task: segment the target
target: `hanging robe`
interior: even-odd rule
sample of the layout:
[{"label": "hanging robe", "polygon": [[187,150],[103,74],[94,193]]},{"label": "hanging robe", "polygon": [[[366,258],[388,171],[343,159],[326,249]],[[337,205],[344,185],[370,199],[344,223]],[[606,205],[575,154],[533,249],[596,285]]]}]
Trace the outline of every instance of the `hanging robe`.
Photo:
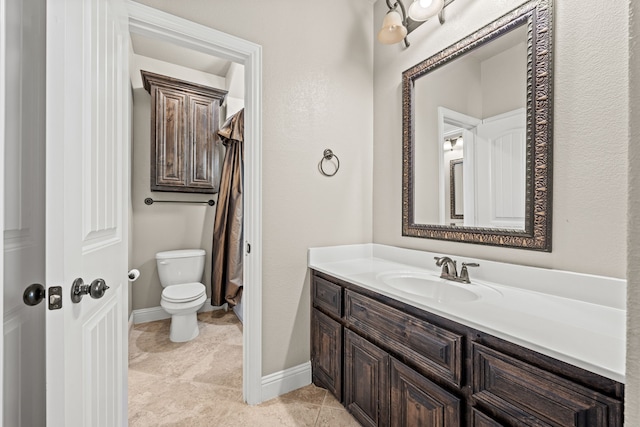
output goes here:
[{"label": "hanging robe", "polygon": [[211,284],[211,304],[218,307],[226,302],[231,306],[237,305],[241,300],[243,285],[243,179],[244,163],[243,159],[244,147],[244,108],[230,118],[226,122],[218,132],[226,149],[222,170],[215,219],[213,238]]}]

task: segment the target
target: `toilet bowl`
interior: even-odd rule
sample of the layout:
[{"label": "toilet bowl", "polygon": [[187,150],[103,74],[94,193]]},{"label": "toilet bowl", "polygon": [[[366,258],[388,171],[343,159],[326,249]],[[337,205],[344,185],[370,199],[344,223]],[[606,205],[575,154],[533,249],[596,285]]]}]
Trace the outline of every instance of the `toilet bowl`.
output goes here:
[{"label": "toilet bowl", "polygon": [[204,271],[204,265],[205,251],[200,249],[191,249],[189,250],[179,250],[160,252],[156,254],[156,258],[161,285],[164,287],[161,298],[161,307],[171,316],[170,335],[170,340],[174,342],[188,342],[198,336],[199,332],[197,321],[197,312],[204,304],[207,298],[205,286],[200,281]]}]

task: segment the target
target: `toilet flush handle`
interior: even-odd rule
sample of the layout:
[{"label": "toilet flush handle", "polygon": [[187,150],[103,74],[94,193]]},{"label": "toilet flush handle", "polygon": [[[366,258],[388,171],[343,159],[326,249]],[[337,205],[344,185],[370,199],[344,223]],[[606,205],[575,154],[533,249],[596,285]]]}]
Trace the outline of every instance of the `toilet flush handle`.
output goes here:
[{"label": "toilet flush handle", "polygon": [[161,265],[165,265],[169,263],[166,261],[160,261],[159,264]]}]

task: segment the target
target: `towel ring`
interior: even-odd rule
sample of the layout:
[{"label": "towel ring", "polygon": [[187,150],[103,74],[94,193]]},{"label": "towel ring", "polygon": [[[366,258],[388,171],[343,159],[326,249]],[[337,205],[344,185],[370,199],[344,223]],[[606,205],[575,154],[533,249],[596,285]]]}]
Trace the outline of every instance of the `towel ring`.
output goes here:
[{"label": "towel ring", "polygon": [[[321,173],[325,176],[330,177],[334,176],[338,171],[340,167],[340,162],[338,156],[333,153],[331,149],[325,149],[323,153],[323,157],[319,163],[319,169]],[[323,169],[323,165],[325,160],[328,161],[333,160],[331,159],[335,158],[337,162],[337,164],[334,172],[332,173],[328,173]]]}]

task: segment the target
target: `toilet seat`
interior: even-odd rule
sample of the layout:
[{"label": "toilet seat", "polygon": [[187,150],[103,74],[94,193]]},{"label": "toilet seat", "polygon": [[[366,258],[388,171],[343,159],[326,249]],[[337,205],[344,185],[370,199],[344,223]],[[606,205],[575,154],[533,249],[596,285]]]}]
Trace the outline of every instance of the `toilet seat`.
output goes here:
[{"label": "toilet seat", "polygon": [[162,293],[162,300],[173,303],[184,303],[196,300],[205,294],[206,290],[205,286],[201,283],[195,282],[193,283],[187,283],[169,286],[164,289]]}]

